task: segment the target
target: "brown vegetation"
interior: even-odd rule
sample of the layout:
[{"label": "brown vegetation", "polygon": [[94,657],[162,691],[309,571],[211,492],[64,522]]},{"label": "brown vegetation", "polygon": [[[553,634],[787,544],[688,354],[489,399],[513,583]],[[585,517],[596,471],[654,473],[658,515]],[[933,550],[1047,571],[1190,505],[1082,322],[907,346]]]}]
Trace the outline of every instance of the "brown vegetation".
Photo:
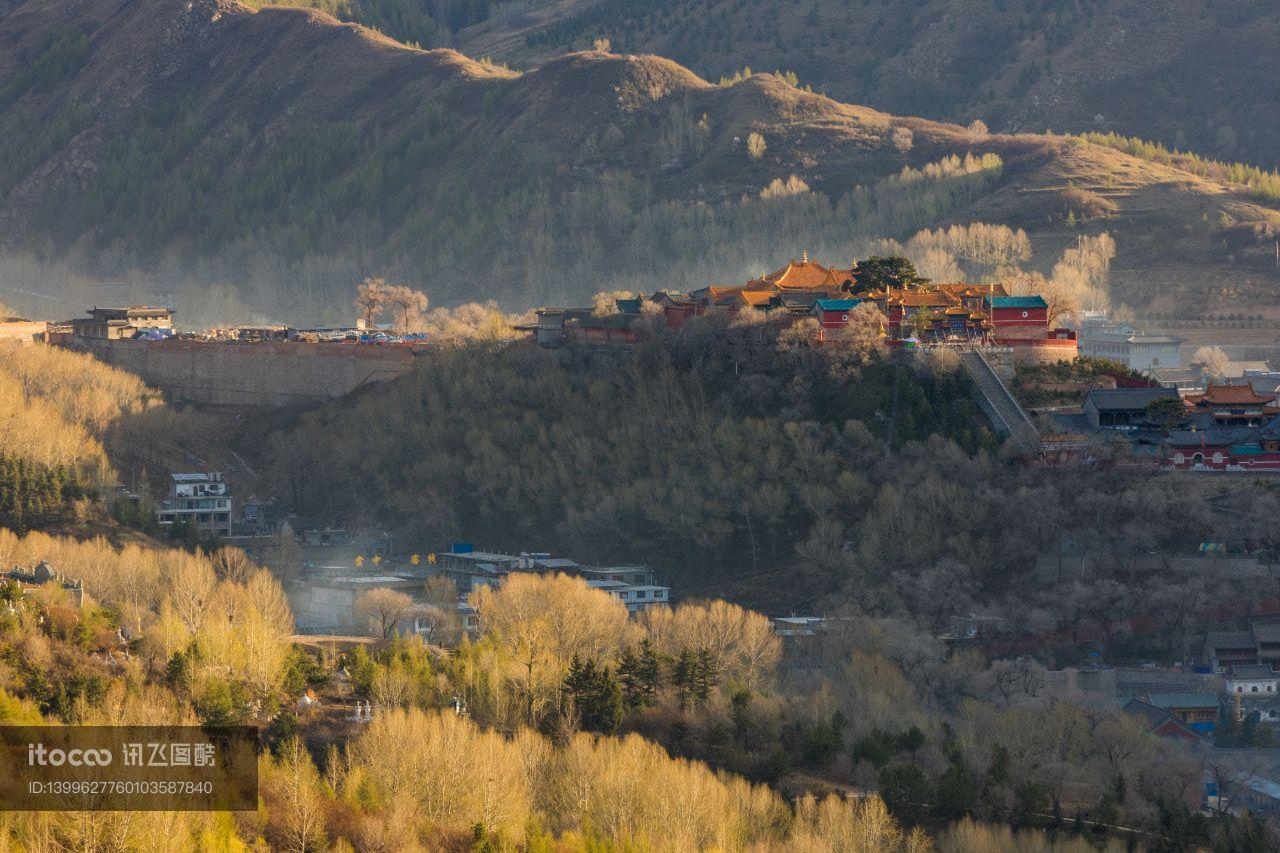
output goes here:
[{"label": "brown vegetation", "polygon": [[[446,51],[411,51],[364,30],[339,30],[321,15],[199,1],[190,12],[151,1],[118,8],[23,3],[5,19],[11,33],[0,68],[31,67],[0,100],[0,138],[10,140],[0,184],[8,198],[3,267],[19,289],[45,292],[53,279],[82,301],[85,264],[93,258],[92,275],[119,274],[141,295],[154,268],[192,270],[184,289],[184,322],[229,318],[257,308],[329,322],[344,318],[349,286],[373,268],[440,305],[496,296],[517,307],[581,300],[594,291],[652,289],[652,270],[664,270],[662,286],[685,289],[750,274],[803,246],[828,258],[864,254],[870,242],[971,220],[1024,229],[1041,253],[1038,270],[1082,230],[1094,235],[1101,220],[1122,248],[1111,282],[1127,304],[1141,307],[1161,294],[1147,281],[1153,265],[1212,300],[1267,301],[1276,274],[1270,237],[1277,213],[1258,201],[1245,173],[1199,174],[1072,138],[1001,135],[879,113],[806,92],[782,76],[758,74],[718,88],[665,59],[596,51],[563,57],[518,76]],[[184,41],[138,77],[122,59],[176,31]],[[52,267],[22,260],[43,243],[86,248],[65,253],[72,264]],[[287,57],[315,54],[330,74],[296,75]],[[412,327],[421,302],[394,311],[396,324]],[[223,97],[220,80],[239,79],[235,98]],[[170,84],[185,87],[182,100],[166,97]],[[68,20],[89,35],[67,37]],[[215,61],[225,74],[204,73]]]}]

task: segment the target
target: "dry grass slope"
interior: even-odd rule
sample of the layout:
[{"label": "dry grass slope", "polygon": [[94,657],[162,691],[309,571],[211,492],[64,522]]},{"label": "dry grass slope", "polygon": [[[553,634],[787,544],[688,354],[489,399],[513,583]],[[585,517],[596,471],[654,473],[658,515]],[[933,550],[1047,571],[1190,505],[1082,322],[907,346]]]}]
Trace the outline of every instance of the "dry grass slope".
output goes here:
[{"label": "dry grass slope", "polygon": [[[379,270],[430,293],[436,304],[500,297],[516,307],[581,298],[597,290],[684,284],[704,276],[696,240],[717,241],[730,256],[744,246],[743,270],[816,248],[821,229],[848,235],[833,250],[852,255],[871,237],[906,238],[914,229],[983,220],[1027,229],[1044,263],[1083,233],[1111,232],[1120,247],[1114,278],[1118,299],[1139,307],[1183,296],[1207,297],[1212,307],[1280,302],[1272,242],[1278,214],[1247,189],[1060,136],[981,134],[953,124],[897,116],[808,92],[768,73],[719,87],[669,59],[592,51],[558,56],[522,74],[448,50],[418,50],[313,9],[249,8],[231,0],[83,4],[22,2],[7,14],[0,73],[34,65],[47,70],[0,100],[0,247],[13,253],[52,246],[98,276],[139,269],[197,270],[192,279],[238,281],[237,299],[299,313],[346,302],[350,283]],[[838,200],[902,171],[968,152],[999,154],[1004,168],[982,193],[919,209],[909,221],[837,223],[810,200]],[[815,191],[762,210],[741,201],[794,174]],[[62,62],[50,46],[71,26],[88,38]],[[767,143],[763,157],[748,158],[744,143],[755,132]]]}]

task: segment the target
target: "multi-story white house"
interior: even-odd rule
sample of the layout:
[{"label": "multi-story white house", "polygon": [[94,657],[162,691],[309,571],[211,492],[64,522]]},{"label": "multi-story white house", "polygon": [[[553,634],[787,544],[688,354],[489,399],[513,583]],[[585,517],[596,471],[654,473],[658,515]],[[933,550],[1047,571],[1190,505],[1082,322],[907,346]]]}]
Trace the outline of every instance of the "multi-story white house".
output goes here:
[{"label": "multi-story white house", "polygon": [[629,613],[637,613],[650,607],[670,604],[668,587],[651,584],[634,585],[619,581],[605,580],[587,580],[588,585],[601,590],[625,605]]},{"label": "multi-story white house", "polygon": [[175,524],[191,524],[200,534],[218,537],[229,536],[231,531],[231,497],[221,473],[176,473],[171,475],[170,495],[156,510],[158,524],[170,529]]},{"label": "multi-story white house", "polygon": [[1123,364],[1132,370],[1144,373],[1156,369],[1172,369],[1181,367],[1180,349],[1184,339],[1173,335],[1149,333],[1137,330],[1128,325],[1111,321],[1101,315],[1085,316],[1078,334],[1078,348],[1081,356],[1112,360]]}]

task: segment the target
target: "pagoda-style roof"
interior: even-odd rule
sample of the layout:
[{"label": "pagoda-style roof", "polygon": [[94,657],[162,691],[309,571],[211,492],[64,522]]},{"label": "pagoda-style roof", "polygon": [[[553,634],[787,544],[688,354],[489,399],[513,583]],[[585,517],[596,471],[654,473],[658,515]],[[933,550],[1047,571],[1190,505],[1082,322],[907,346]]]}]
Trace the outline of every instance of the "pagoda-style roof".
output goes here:
[{"label": "pagoda-style roof", "polygon": [[945,292],[961,299],[973,299],[989,297],[1003,297],[1008,295],[1004,285],[998,284],[944,283],[946,284],[930,284],[925,286],[926,288]]},{"label": "pagoda-style roof", "polygon": [[1188,404],[1198,407],[1232,406],[1251,405],[1258,406],[1274,402],[1274,397],[1257,394],[1251,383],[1239,384],[1209,384],[1202,395],[1188,395],[1186,399]]},{"label": "pagoda-style roof", "polygon": [[772,303],[776,296],[774,292],[770,290],[754,290],[742,289],[737,294],[738,298],[744,303],[753,307],[761,308],[767,307]]},{"label": "pagoda-style roof", "polygon": [[1201,430],[1171,430],[1166,440],[1169,446],[1176,448],[1222,448],[1246,443],[1252,440],[1256,434],[1255,430],[1247,427],[1214,427]]},{"label": "pagoda-style roof", "polygon": [[844,281],[851,278],[851,273],[827,267],[821,264],[809,261],[806,253],[799,262],[793,259],[784,267],[764,276],[764,280],[783,290],[811,290],[824,289],[839,290]]},{"label": "pagoda-style roof", "polygon": [[919,291],[910,291],[899,294],[895,300],[904,307],[948,307],[959,304],[958,298],[946,292],[931,290],[923,290]]}]

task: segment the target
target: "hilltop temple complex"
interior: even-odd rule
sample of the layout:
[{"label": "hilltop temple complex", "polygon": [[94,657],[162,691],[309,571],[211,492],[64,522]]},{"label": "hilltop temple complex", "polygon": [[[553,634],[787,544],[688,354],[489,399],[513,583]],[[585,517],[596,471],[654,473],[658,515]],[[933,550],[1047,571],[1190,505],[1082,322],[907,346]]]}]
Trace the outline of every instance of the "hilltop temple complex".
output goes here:
[{"label": "hilltop temple complex", "polygon": [[[820,341],[837,342],[851,321],[851,313],[865,305],[877,309],[883,337],[889,345],[911,347],[923,344],[981,345],[1008,348],[1016,360],[1070,361],[1079,354],[1074,330],[1051,328],[1048,305],[1041,295],[1011,295],[1001,284],[932,283],[910,273],[898,281],[868,281],[856,260],[848,268],[830,267],[810,260],[806,253],[777,270],[737,285],[709,286],[684,294],[660,291],[645,299],[617,300],[617,314],[600,316],[590,310],[551,309],[538,312],[539,322],[532,328],[541,344],[553,346],[568,342],[602,345],[627,345],[643,336],[634,326],[647,301],[660,308],[668,328],[681,329],[691,318],[759,310],[769,320],[785,326],[811,317],[818,322]],[[900,259],[873,259],[869,262],[891,263]]]}]

